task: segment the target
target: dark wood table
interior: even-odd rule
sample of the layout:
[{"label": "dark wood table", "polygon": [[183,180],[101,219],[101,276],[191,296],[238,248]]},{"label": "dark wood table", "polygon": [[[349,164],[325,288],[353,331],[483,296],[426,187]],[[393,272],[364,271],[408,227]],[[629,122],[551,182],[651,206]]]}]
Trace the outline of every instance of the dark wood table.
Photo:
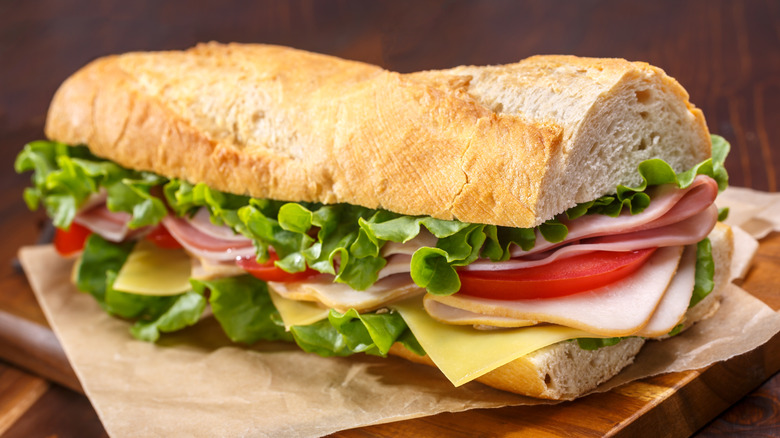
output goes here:
[{"label": "dark wood table", "polygon": [[[62,365],[62,354],[56,341],[46,335],[46,323],[23,276],[12,263],[18,247],[37,242],[46,219],[39,213],[28,213],[21,196],[30,175],[16,175],[11,168],[15,155],[27,141],[41,138],[48,103],[60,82],[85,63],[101,55],[136,50],[180,49],[208,40],[275,43],[373,63],[401,72],[468,64],[491,64],[511,62],[536,53],[561,53],[642,60],[661,67],[686,87],[693,102],[705,112],[711,131],[727,138],[733,146],[727,164],[733,185],[775,192],[780,184],[780,154],[774,146],[780,144],[780,2],[772,0],[730,1],[595,1],[402,1],[384,2],[346,1],[169,1],[7,0],[0,2],[0,155],[4,164],[0,200],[0,316],[34,323],[30,326],[15,325],[26,337],[42,333],[34,350],[2,350],[0,357],[13,358],[0,362],[0,437],[106,435],[87,399],[78,393],[78,384],[69,368]],[[705,436],[744,434],[780,435],[780,378],[777,374],[695,433]],[[479,413],[468,417],[447,414],[404,426],[382,426],[346,433],[351,436],[386,436],[417,429],[431,435],[449,430],[440,425],[481,418]],[[745,284],[775,299],[774,308],[780,307],[777,284],[764,279],[759,268]],[[772,235],[769,246],[763,245],[761,263],[780,266],[780,236]],[[507,417],[497,432],[511,434],[511,410],[491,418]],[[692,433],[710,420],[712,416],[694,419],[682,433]],[[743,394],[733,393],[731,402],[712,409],[722,410]]]}]

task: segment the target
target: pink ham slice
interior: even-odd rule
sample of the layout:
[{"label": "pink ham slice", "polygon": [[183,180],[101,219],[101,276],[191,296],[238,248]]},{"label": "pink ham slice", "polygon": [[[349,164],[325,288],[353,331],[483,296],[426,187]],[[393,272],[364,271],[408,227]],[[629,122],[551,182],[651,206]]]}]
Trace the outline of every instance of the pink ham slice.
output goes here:
[{"label": "pink ham slice", "polygon": [[666,335],[676,327],[683,319],[688,309],[695,284],[696,256],[697,250],[695,245],[689,245],[685,249],[680,265],[672,281],[649,322],[637,335],[645,337],[661,337]]},{"label": "pink ham slice", "polygon": [[141,229],[131,230],[127,227],[131,219],[131,215],[125,212],[112,212],[107,208],[105,203],[100,203],[85,210],[79,212],[74,219],[75,222],[89,229],[107,240],[115,242],[120,242],[140,232]]},{"label": "pink ham slice", "polygon": [[193,225],[188,220],[168,215],[161,222],[171,234],[187,251],[200,258],[216,263],[234,260],[239,257],[253,257],[257,254],[251,240],[247,238],[239,239],[226,239],[205,233]]},{"label": "pink ham slice", "polygon": [[687,189],[679,189],[672,185],[658,186],[651,196],[652,201],[648,207],[641,213],[633,215],[625,211],[616,218],[603,215],[590,215],[581,217],[575,220],[563,220],[569,231],[566,238],[563,242],[553,243],[547,241],[538,233],[536,243],[533,249],[526,251],[516,247],[512,252],[512,257],[519,257],[540,252],[588,237],[607,235],[616,235],[656,228],[683,221],[707,209],[713,204],[718,192],[717,182],[708,176],[698,175]]},{"label": "pink ham slice", "polygon": [[211,221],[209,212],[207,208],[202,208],[189,220],[189,224],[200,232],[220,240],[238,242],[245,244],[251,241],[243,235],[235,233],[230,227],[214,225]]},{"label": "pink ham slice", "polygon": [[[690,244],[685,249],[677,270],[647,324],[633,335],[647,337],[658,337],[667,335],[683,318],[688,308],[695,281],[696,246]],[[502,327],[506,328],[521,327],[537,324],[539,321],[480,313],[469,309],[483,307],[484,302],[469,303],[466,296],[455,302],[458,307],[448,305],[429,295],[424,299],[425,310],[435,319],[443,323],[459,325],[473,325],[478,327],[493,328]],[[581,309],[572,309],[567,306],[568,297],[544,299],[549,315],[535,315],[543,321],[553,320],[560,321],[566,317],[566,312],[571,312],[568,318],[572,320],[582,319],[578,314],[602,307],[599,301],[612,299],[607,294],[601,295],[594,293],[588,295],[589,302],[579,301],[585,307]],[[615,312],[644,314],[648,312],[633,303],[622,308],[615,308]],[[522,304],[516,305],[512,312],[522,311]],[[657,280],[657,275],[663,275],[662,270],[654,273],[653,281]],[[642,292],[646,292],[654,286],[650,284]],[[606,321],[603,329],[608,329]],[[556,307],[556,301],[561,305]],[[649,304],[654,304],[650,299]]]},{"label": "pink ham slice", "polygon": [[579,244],[573,244],[554,249],[544,254],[539,254],[535,257],[526,259],[522,258],[512,259],[505,262],[497,263],[482,259],[459,269],[466,270],[493,271],[528,268],[548,264],[560,259],[595,251],[631,251],[644,248],[686,245],[697,242],[705,238],[714,227],[717,221],[717,207],[711,206],[684,221],[655,228],[618,235],[596,237],[582,240]]},{"label": "pink ham slice", "polygon": [[389,303],[417,295],[425,294],[425,290],[414,284],[408,275],[391,275],[381,279],[365,290],[357,291],[345,284],[333,282],[333,276],[322,275],[313,277],[313,281],[287,283],[273,282],[268,283],[269,287],[282,297],[294,300],[311,301],[318,302],[327,307],[343,312],[353,308],[360,312],[371,311],[385,306]]},{"label": "pink ham slice", "polygon": [[581,329],[596,334],[606,336],[627,336],[635,334],[647,325],[651,319],[674,277],[681,259],[682,246],[659,248],[635,274],[624,279],[595,290],[553,299],[532,299],[509,301],[502,301],[456,295],[443,296],[426,295],[425,300],[433,300],[448,306],[474,313],[528,321],[547,322]]},{"label": "pink ham slice", "polygon": [[500,270],[519,269],[548,264],[556,260],[593,251],[630,251],[643,248],[685,245],[698,242],[707,236],[717,222],[717,209],[713,203],[718,192],[717,182],[708,176],[698,175],[687,189],[679,189],[672,185],[658,186],[652,196],[652,202],[643,212],[635,215],[625,212],[615,218],[602,215],[584,216],[572,221],[564,220],[569,230],[567,237],[563,242],[552,243],[537,235],[536,247],[526,252],[516,247],[512,252],[513,258],[508,261],[498,263],[482,259],[459,269],[468,270]]}]

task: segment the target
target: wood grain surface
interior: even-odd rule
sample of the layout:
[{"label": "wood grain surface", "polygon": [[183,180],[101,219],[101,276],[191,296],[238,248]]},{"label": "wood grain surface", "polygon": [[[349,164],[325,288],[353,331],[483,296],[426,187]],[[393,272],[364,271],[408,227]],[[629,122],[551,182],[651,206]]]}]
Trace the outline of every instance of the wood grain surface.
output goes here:
[{"label": "wood grain surface", "polygon": [[[711,131],[727,138],[733,146],[727,164],[733,185],[776,192],[780,179],[780,61],[780,2],[773,0],[720,1],[716,0],[678,1],[575,0],[466,2],[458,1],[186,1],[3,0],[0,4],[0,161],[5,166],[0,175],[0,261],[0,324],[17,328],[0,336],[0,403],[0,437],[45,436],[102,436],[106,435],[86,398],[52,381],[77,390],[79,386],[52,336],[23,276],[12,263],[18,247],[38,241],[46,219],[40,212],[29,213],[20,197],[30,175],[16,175],[11,168],[15,156],[25,142],[43,137],[44,115],[55,88],[73,71],[98,56],[132,50],[180,49],[207,40],[275,43],[364,61],[402,72],[467,64],[508,63],[539,52],[628,58],[650,62],[678,79],[689,91],[692,101],[705,112]],[[534,418],[553,418],[543,433],[593,435],[589,419],[611,421],[622,434],[725,436],[743,435],[780,436],[780,376],[763,383],[762,370],[778,369],[772,352],[780,346],[776,337],[767,348],[705,370],[659,377],[643,381],[642,393],[671,391],[679,395],[630,414],[612,409],[616,400],[635,400],[636,394],[621,390],[595,396],[596,410],[573,403],[554,408],[479,410],[346,431],[340,436],[471,435],[478,430],[487,435],[521,436],[539,425]],[[772,235],[761,247],[761,255],[743,286],[776,309],[780,308],[780,236]],[[748,388],[762,386],[737,403]],[[694,402],[697,414],[681,417],[679,412],[690,412]],[[667,418],[664,424],[647,422],[653,418]]]}]

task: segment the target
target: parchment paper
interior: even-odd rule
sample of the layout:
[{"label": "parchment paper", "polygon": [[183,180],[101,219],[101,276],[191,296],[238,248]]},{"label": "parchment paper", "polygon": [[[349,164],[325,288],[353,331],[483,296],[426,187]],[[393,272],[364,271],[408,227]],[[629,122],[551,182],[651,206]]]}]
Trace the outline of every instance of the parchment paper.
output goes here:
[{"label": "parchment paper", "polygon": [[[394,358],[383,359],[359,355],[348,358],[325,358],[301,352],[293,345],[282,343],[261,343],[250,349],[233,346],[222,334],[214,319],[206,319],[193,328],[163,338],[157,345],[133,340],[128,333],[129,323],[107,316],[89,296],[76,291],[69,281],[72,262],[59,257],[50,246],[22,248],[19,256],[38,300],[108,433],[114,437],[147,436],[318,436],[350,428],[448,412],[513,405],[548,403],[495,390],[474,382],[456,389],[435,369]],[[662,342],[648,342],[633,365],[596,390],[604,391],[626,382],[666,372],[695,369],[747,352],[768,341],[780,328],[780,315],[741,289],[731,285],[718,312],[681,335]],[[780,209],[780,196],[729,188],[718,205],[733,205],[731,224],[741,224],[759,236],[780,227],[766,210]],[[736,272],[744,272],[757,244],[744,233],[738,233]]]}]

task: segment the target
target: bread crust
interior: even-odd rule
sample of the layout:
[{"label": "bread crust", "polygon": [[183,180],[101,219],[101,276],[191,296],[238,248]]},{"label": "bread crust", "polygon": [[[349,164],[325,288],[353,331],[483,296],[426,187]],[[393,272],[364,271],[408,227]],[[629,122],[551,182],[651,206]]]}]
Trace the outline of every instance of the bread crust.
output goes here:
[{"label": "bread crust", "polygon": [[[280,200],[354,204],[408,214],[517,227],[534,226],[571,206],[613,191],[616,184],[637,182],[635,168],[640,160],[660,155],[680,171],[710,156],[710,142],[701,112],[692,107],[683,88],[657,68],[621,60],[588,59],[562,56],[536,57],[507,66],[475,67],[401,74],[362,63],[275,46],[208,43],[183,52],[132,53],[98,59],[71,76],[56,93],[47,118],[46,132],[49,138],[71,144],[87,144],[94,153],[128,167],[207,184],[222,191]],[[639,114],[664,106],[670,128],[662,132],[644,122]],[[640,143],[625,133],[647,131]],[[544,106],[535,95],[543,96],[554,104]],[[632,113],[639,122],[615,113]]]}]

